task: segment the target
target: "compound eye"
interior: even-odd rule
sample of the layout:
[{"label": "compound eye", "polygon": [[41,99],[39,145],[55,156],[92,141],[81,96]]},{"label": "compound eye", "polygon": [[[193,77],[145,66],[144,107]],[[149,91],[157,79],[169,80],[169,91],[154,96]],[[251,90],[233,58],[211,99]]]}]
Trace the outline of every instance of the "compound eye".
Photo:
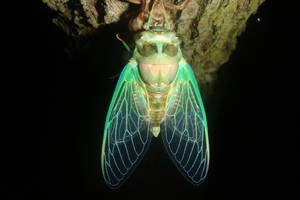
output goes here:
[{"label": "compound eye", "polygon": [[157,53],[157,48],[155,44],[145,43],[147,44],[141,45],[143,46],[138,46],[138,49],[137,47],[139,54],[140,54],[145,57],[151,56],[152,55],[156,53]]},{"label": "compound eye", "polygon": [[177,55],[178,49],[175,45],[171,44],[165,44],[163,47],[163,53],[167,54],[167,55],[172,57],[176,55]]}]

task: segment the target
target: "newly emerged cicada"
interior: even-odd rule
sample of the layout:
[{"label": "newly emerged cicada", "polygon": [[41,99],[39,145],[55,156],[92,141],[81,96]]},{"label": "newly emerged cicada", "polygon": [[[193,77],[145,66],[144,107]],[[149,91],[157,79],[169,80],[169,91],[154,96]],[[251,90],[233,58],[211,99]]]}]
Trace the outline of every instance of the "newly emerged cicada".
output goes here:
[{"label": "newly emerged cicada", "polygon": [[209,163],[209,147],[207,123],[205,112],[195,77],[191,68],[182,55],[180,47],[180,42],[175,32],[158,27],[150,29],[143,31],[135,42],[136,46],[132,57],[129,62],[124,68],[119,79],[106,117],[101,158],[102,172],[107,185],[112,188],[118,188],[130,175],[142,159],[150,144],[153,135],[155,137],[161,136],[165,147],[170,157],[184,177],[190,182],[195,185],[200,184],[205,178],[207,174]]}]

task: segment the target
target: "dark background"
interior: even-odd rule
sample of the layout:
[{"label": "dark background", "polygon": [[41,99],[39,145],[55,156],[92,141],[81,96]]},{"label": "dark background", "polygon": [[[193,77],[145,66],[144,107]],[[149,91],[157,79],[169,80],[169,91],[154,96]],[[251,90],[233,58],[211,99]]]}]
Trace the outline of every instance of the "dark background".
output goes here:
[{"label": "dark background", "polygon": [[[272,75],[279,69],[282,49],[282,40],[280,30],[281,19],[277,14],[280,6],[268,1],[261,5],[256,14],[248,20],[246,29],[238,39],[236,50],[232,54],[229,62],[222,66],[219,72],[214,93],[209,98],[205,104],[208,119],[211,159],[209,173],[206,181],[198,187],[191,186],[181,175],[168,157],[160,138],[154,139],[144,159],[132,175],[120,189],[113,191],[106,186],[101,174],[100,165],[100,157],[103,131],[106,114],[117,80],[108,78],[120,72],[129,58],[120,42],[115,38],[115,34],[124,32],[127,26],[121,25],[108,26],[102,31],[80,52],[71,60],[64,51],[67,44],[63,33],[51,22],[52,13],[44,4],[36,5],[35,14],[36,29],[32,34],[38,45],[34,51],[36,65],[40,70],[39,76],[47,86],[36,86],[41,91],[48,93],[40,108],[42,112],[47,113],[47,117],[42,120],[46,124],[36,136],[34,142],[39,144],[39,148],[33,150],[37,156],[33,158],[38,163],[35,167],[31,167],[27,160],[23,159],[24,171],[30,175],[27,179],[20,182],[22,197],[45,199],[104,199],[116,197],[120,199],[157,199],[161,197],[176,199],[192,198],[203,199],[239,199],[269,196],[268,186],[273,183],[275,171],[270,163],[275,154],[271,147],[273,138],[277,133],[274,119],[278,108],[274,101],[279,87],[278,77]],[[276,195],[277,190],[271,193]]]}]

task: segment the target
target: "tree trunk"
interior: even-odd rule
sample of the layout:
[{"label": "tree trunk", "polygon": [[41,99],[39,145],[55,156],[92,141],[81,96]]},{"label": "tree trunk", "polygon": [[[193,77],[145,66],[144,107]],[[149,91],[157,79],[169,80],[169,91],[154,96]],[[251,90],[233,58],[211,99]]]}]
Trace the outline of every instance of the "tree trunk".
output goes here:
[{"label": "tree trunk", "polygon": [[[247,20],[258,8],[265,0],[191,0],[187,6],[183,11],[171,11],[175,25],[175,30],[182,40],[182,51],[184,56],[193,69],[201,90],[205,97],[208,95],[216,76],[217,71],[221,65],[228,61],[231,53],[235,48],[238,36],[242,33],[245,28]],[[52,20],[55,24],[63,29],[66,34],[76,39],[84,37],[88,38],[97,30],[101,31],[101,28],[109,24],[120,21],[122,15],[129,10],[132,5],[126,2],[118,0],[47,0],[42,0],[52,9],[56,11],[56,17]],[[174,4],[181,4],[184,0],[175,0]],[[135,4],[135,9],[138,8]]]}]

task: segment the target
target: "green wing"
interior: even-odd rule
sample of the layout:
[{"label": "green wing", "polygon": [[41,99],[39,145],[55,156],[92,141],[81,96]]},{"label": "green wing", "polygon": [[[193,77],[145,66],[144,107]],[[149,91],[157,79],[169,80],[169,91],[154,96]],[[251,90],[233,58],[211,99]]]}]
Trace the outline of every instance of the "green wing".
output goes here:
[{"label": "green wing", "polygon": [[198,87],[192,69],[184,59],[182,59],[179,64],[178,72],[176,78],[173,83],[174,84],[167,103],[166,117],[161,126],[161,132],[164,144],[170,157],[176,166],[188,181],[195,185],[197,185],[204,181],[208,170],[209,160],[209,147],[206,116]]},{"label": "green wing", "polygon": [[138,72],[136,60],[132,59],[123,70],[116,87],[109,109],[106,119],[104,133],[101,158],[102,172],[107,185],[112,188],[118,188],[130,175],[143,157],[150,143],[152,136],[149,132],[150,128],[150,121],[148,115],[148,104],[143,91],[142,86]]}]

